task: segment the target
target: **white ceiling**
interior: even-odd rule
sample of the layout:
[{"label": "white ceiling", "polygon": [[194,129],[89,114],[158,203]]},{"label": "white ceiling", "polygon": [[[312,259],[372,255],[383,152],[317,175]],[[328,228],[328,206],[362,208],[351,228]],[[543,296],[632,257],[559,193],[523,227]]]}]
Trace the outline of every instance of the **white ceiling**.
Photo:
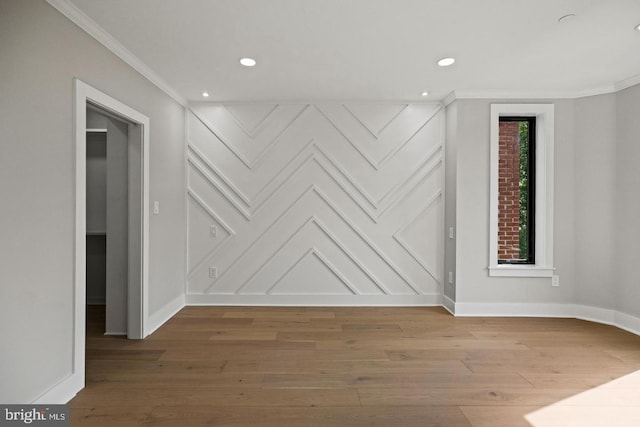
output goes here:
[{"label": "white ceiling", "polygon": [[[576,96],[582,93],[604,91],[625,80],[640,75],[640,32],[633,29],[640,21],[640,0],[127,0],[70,0],[82,11],[130,51],[186,100],[199,101],[203,90],[207,90],[214,101],[305,100],[441,100],[454,90],[460,93],[516,93],[534,96]],[[458,61],[449,68],[437,67],[436,60],[451,55]],[[242,67],[237,61],[244,56],[256,58],[258,65],[252,68]],[[574,19],[559,24],[558,18],[569,13],[577,14]],[[419,96],[424,89],[431,93],[427,98]]]}]

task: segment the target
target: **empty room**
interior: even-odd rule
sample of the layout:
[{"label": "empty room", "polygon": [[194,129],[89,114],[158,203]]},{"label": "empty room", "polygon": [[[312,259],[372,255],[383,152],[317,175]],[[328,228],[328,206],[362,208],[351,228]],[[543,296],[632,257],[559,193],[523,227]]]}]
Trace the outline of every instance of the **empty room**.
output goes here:
[{"label": "empty room", "polygon": [[0,424],[91,426],[640,426],[640,205],[640,3],[634,0],[485,0],[0,0]]}]

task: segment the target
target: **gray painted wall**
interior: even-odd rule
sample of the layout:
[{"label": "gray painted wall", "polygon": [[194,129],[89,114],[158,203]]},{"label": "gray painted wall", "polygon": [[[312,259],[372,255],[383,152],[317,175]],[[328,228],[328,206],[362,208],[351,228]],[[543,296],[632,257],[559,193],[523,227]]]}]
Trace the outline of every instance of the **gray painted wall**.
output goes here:
[{"label": "gray painted wall", "polygon": [[575,188],[574,192],[575,214],[575,252],[576,272],[575,303],[609,309],[614,309],[615,284],[613,266],[615,251],[614,239],[616,224],[615,218],[616,130],[616,94],[610,94],[579,99],[575,101]]},{"label": "gray painted wall", "polygon": [[[450,129],[448,135],[455,133],[456,177],[455,213],[456,217],[456,275],[455,297],[457,303],[566,303],[572,301],[574,282],[574,209],[573,204],[574,166],[573,100],[555,100],[555,172],[554,219],[555,226],[554,253],[556,271],[561,277],[561,287],[551,288],[551,278],[530,278],[488,277],[489,252],[490,124],[490,104],[495,103],[545,102],[544,101],[492,100],[458,100],[448,108],[447,114],[456,108],[455,131]],[[448,224],[453,213],[448,211]],[[451,265],[454,261],[448,260],[446,265]],[[451,185],[447,182],[447,191]]]},{"label": "gray painted wall", "polygon": [[0,5],[0,158],[0,243],[0,394],[0,402],[29,403],[70,374],[72,361],[73,289],[73,223],[74,205],[73,174],[73,78],[77,77],[150,117],[150,196],[161,203],[161,214],[152,216],[150,226],[150,315],[184,293],[185,273],[185,222],[184,109],[66,18],[42,0],[4,0]]},{"label": "gray painted wall", "polygon": [[616,248],[615,268],[616,295],[616,307],[619,311],[636,316],[640,316],[640,275],[637,270],[640,256],[640,166],[640,99],[640,84],[616,94],[616,129],[617,133],[615,202],[616,208],[615,244]]},{"label": "gray painted wall", "polygon": [[554,252],[556,272],[561,278],[560,288],[551,288],[549,279],[488,277],[486,268],[488,261],[489,163],[489,116],[491,103],[543,102],[541,101],[457,100],[447,108],[447,196],[445,208],[447,227],[456,224],[456,242],[445,241],[446,253],[445,268],[456,268],[456,286],[452,293],[457,303],[569,303],[616,310],[635,316],[640,316],[640,281],[636,267],[640,244],[640,198],[638,190],[640,186],[640,146],[638,140],[640,133],[640,85],[616,93],[579,99],[555,101],[555,127]]}]

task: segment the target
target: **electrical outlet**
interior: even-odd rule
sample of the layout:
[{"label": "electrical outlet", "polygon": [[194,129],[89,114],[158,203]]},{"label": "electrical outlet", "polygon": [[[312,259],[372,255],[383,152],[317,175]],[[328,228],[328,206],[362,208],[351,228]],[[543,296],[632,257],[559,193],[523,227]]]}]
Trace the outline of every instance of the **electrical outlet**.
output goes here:
[{"label": "electrical outlet", "polygon": [[153,204],[153,214],[155,214],[156,215],[160,213],[159,205],[159,201],[154,201]]},{"label": "electrical outlet", "polygon": [[449,239],[453,239],[454,237],[454,227],[450,227],[449,230],[449,235],[448,233]]},{"label": "electrical outlet", "polygon": [[209,278],[211,278],[216,279],[218,275],[217,268],[215,267],[209,267]]},{"label": "electrical outlet", "polygon": [[560,286],[560,282],[559,275],[553,275],[552,278],[552,286],[554,287],[558,287]]},{"label": "electrical outlet", "polygon": [[217,226],[215,226],[211,225],[209,230],[210,234],[210,237],[216,237],[217,235]]},{"label": "electrical outlet", "polygon": [[448,274],[448,282],[449,284],[453,284],[453,274],[454,273],[450,272]]}]

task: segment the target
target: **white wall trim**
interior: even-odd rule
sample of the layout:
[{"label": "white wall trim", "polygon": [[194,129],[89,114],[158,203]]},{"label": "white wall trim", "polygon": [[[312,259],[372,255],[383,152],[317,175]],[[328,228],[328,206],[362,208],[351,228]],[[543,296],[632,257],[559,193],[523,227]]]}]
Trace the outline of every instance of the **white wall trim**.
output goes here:
[{"label": "white wall trim", "polygon": [[614,326],[640,336],[640,318],[614,310],[576,304],[550,303],[454,303],[454,311],[456,317],[543,317],[574,318]]},{"label": "white wall trim", "polygon": [[[75,190],[76,194],[75,207],[75,261],[75,284],[76,324],[77,332],[76,337],[77,343],[82,342],[82,352],[76,353],[75,358],[84,360],[84,307],[86,295],[86,275],[84,270],[86,261],[85,249],[86,221],[85,215],[86,207],[86,107],[89,102],[118,117],[141,126],[141,158],[141,178],[142,182],[141,195],[141,257],[140,261],[141,267],[138,299],[140,315],[139,324],[135,326],[136,331],[128,330],[129,336],[135,338],[144,338],[147,334],[145,328],[148,320],[149,252],[149,171],[150,121],[148,117],[93,87],[78,79],[74,79],[75,100],[74,104],[75,160]],[[129,311],[130,318],[132,313],[130,306]]]},{"label": "white wall trim", "polygon": [[538,91],[508,90],[454,90],[441,100],[442,104],[446,107],[456,100],[461,99],[491,99],[514,100],[544,100],[567,99],[576,99],[600,95],[615,93],[635,85],[640,84],[640,74],[639,74],[614,83],[580,90],[566,91],[559,90],[555,91],[548,91],[542,90]]},{"label": "white wall trim", "polygon": [[571,99],[577,99],[594,96],[609,94],[617,92],[619,90],[616,83],[608,85],[581,90],[575,92],[575,96],[571,97]]},{"label": "white wall trim", "polygon": [[443,295],[442,298],[442,306],[451,314],[455,316],[456,315],[455,310],[456,303],[452,299],[445,295]]},{"label": "white wall trim", "polygon": [[437,294],[419,295],[237,295],[233,294],[225,295],[219,295],[192,294],[186,296],[186,306],[219,306],[223,305],[240,306],[339,306],[359,307],[357,306],[438,306],[442,305],[441,295]]},{"label": "white wall trim", "polygon": [[[72,371],[68,382],[61,384],[62,390],[75,387],[74,393],[66,391],[62,394],[75,394],[84,387],[85,371],[86,262],[86,109],[88,101],[119,117],[139,125],[141,129],[141,173],[142,179],[141,197],[140,274],[139,280],[129,284],[129,325],[135,316],[135,328],[128,331],[131,337],[140,338],[146,337],[145,328],[148,323],[149,213],[149,118],[94,88],[78,79],[74,79],[74,149],[75,153],[74,170],[74,195],[75,199],[74,222],[74,257],[73,312]],[[131,306],[131,295],[135,296],[139,306]]]},{"label": "white wall trim", "polygon": [[317,295],[311,298],[307,295],[259,295],[251,296],[251,301],[244,295],[192,295],[186,295],[185,306],[323,306],[328,307],[401,306],[441,306],[456,317],[524,317],[547,318],[574,318],[614,326],[640,336],[640,318],[614,310],[576,304],[554,303],[456,303],[448,297],[434,294],[417,296],[413,295],[402,296],[324,295]]},{"label": "white wall trim", "polygon": [[[502,100],[525,99],[537,99],[541,100],[560,99],[571,99],[580,97],[579,92],[569,91],[543,91],[509,90],[455,90],[446,98],[451,101],[458,99],[497,99]],[[613,87],[610,88],[612,91]]]},{"label": "white wall trim", "polygon": [[636,317],[619,311],[582,305],[574,305],[573,310],[574,308],[575,317],[579,319],[615,326],[619,328],[640,336],[640,317]]},{"label": "white wall trim", "polygon": [[615,85],[615,91],[617,92],[626,89],[635,85],[640,84],[640,74],[635,76],[634,76],[618,82]]},{"label": "white wall trim", "polygon": [[569,308],[572,304],[546,303],[467,303],[455,302],[455,315],[462,317],[476,316],[483,317],[575,317]]},{"label": "white wall trim", "polygon": [[81,382],[78,375],[72,374],[59,381],[59,382],[37,398],[31,403],[36,404],[65,404],[75,397],[78,391],[80,391],[84,386],[84,377]]},{"label": "white wall trim", "polygon": [[622,329],[640,336],[640,317],[636,317],[622,312],[614,311],[614,325]]},{"label": "white wall trim", "polygon": [[447,107],[457,99],[462,99],[457,95],[456,91],[452,91],[446,96],[441,100],[441,104],[446,108]]},{"label": "white wall trim", "polygon": [[606,324],[615,326],[615,321],[616,315],[614,310],[576,304],[568,307],[567,309],[572,313],[573,317],[583,320]]},{"label": "white wall trim", "polygon": [[[552,277],[554,268],[553,247],[554,233],[553,229],[554,209],[553,204],[554,196],[554,113],[555,109],[553,104],[539,104],[535,103],[517,104],[497,104],[491,104],[490,167],[489,264],[489,276],[532,277]],[[504,116],[513,116],[536,117],[536,121],[535,221],[535,265],[502,265],[498,264],[499,190],[499,119]]]},{"label": "white wall trim", "polygon": [[146,330],[149,335],[153,333],[165,323],[178,313],[181,309],[185,307],[185,296],[186,295],[182,294],[167,304],[159,310],[149,316],[148,324]]},{"label": "white wall trim", "polygon": [[550,277],[554,274],[555,268],[551,267],[544,267],[525,265],[499,264],[488,267],[490,276],[497,277]]},{"label": "white wall trim", "polygon": [[148,80],[181,105],[186,107],[187,101],[181,95],[141,60],[113,37],[113,36],[100,26],[83,12],[69,0],[46,0],[49,4],[94,38]]}]

